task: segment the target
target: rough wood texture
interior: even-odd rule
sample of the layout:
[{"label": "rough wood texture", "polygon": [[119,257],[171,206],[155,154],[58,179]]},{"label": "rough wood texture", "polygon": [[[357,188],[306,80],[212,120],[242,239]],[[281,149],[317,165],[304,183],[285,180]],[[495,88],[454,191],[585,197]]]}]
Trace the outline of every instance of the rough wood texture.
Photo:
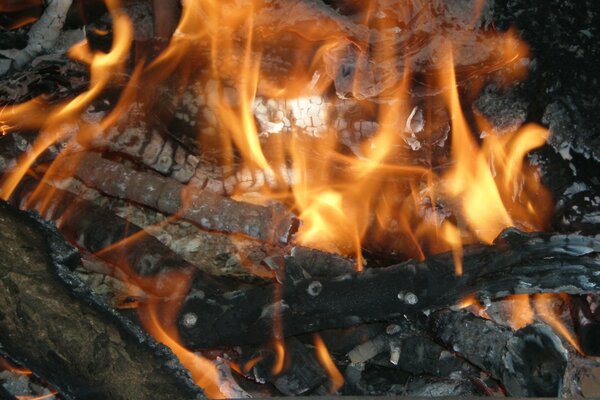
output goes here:
[{"label": "rough wood texture", "polygon": [[446,346],[452,349],[473,364],[490,373],[503,384],[510,396],[538,396],[543,397],[558,396],[561,388],[567,364],[567,352],[549,326],[543,325],[531,325],[515,332],[509,328],[475,316],[466,312],[439,312],[431,318],[432,329]]},{"label": "rough wood texture", "polygon": [[47,380],[67,398],[130,399],[169,398],[200,398],[202,393],[191,382],[187,374],[168,350],[157,344],[139,329],[102,305],[69,270],[80,262],[76,251],[64,242],[55,229],[29,214],[22,213],[4,203],[0,203],[0,334],[0,342],[5,352]]},{"label": "rough wood texture", "polygon": [[185,186],[173,179],[169,179],[156,174],[137,171],[124,165],[102,158],[98,153],[84,153],[62,160],[66,169],[69,164],[76,166],[73,174],[87,185],[114,197],[126,199],[158,210],[168,215],[179,215],[184,219],[195,223],[205,229],[231,233],[238,233],[271,243],[287,243],[291,236],[297,229],[297,218],[279,203],[263,206],[237,201],[190,186]]},{"label": "rough wood texture", "polygon": [[[498,299],[513,293],[527,294],[547,292],[565,292],[575,294],[596,293],[600,291],[600,276],[596,273],[600,267],[600,243],[597,239],[574,235],[524,234],[514,230],[506,230],[493,247],[473,246],[465,248],[463,276],[455,277],[452,254],[435,255],[423,262],[410,261],[396,266],[340,276],[334,279],[306,279],[281,285],[270,285],[226,295],[215,304],[210,304],[197,296],[190,296],[180,311],[180,320],[189,313],[199,316],[199,322],[191,327],[180,323],[180,333],[185,343],[191,348],[208,347],[223,344],[258,343],[269,339],[273,333],[273,315],[280,309],[284,335],[293,335],[325,329],[353,326],[363,322],[392,321],[401,317],[453,306],[468,295],[474,294],[483,298]],[[295,263],[293,256],[285,260],[288,268]]]}]

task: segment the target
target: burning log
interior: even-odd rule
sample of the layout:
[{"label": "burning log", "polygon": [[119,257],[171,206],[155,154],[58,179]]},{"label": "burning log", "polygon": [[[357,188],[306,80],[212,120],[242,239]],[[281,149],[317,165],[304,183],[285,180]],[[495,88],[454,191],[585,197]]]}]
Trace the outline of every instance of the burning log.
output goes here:
[{"label": "burning log", "polygon": [[158,210],[169,215],[180,215],[183,219],[193,222],[206,229],[232,233],[238,233],[271,243],[286,243],[297,228],[296,218],[281,205],[276,203],[269,206],[262,206],[236,201],[190,186],[186,187],[176,181],[154,174],[132,170],[121,164],[103,158],[97,153],[83,153],[76,157],[63,159],[65,168],[72,162],[75,167],[74,175],[89,186],[97,189],[111,196],[132,201]]},{"label": "burning log", "polygon": [[65,243],[55,229],[32,214],[25,214],[1,202],[0,207],[0,250],[3,256],[0,262],[0,306],[3,316],[0,320],[0,340],[3,350],[16,360],[25,363],[33,372],[46,379],[68,398],[93,397],[123,399],[170,398],[200,398],[201,393],[171,353],[165,348],[157,344],[145,333],[110,309],[90,291],[70,270],[79,264],[79,257],[75,249]]},{"label": "burning log", "polygon": [[[594,273],[600,264],[596,256],[600,250],[600,242],[596,239],[573,235],[524,234],[509,229],[498,239],[494,247],[474,246],[465,248],[463,275],[455,276],[453,257],[449,254],[433,256],[421,263],[412,261],[392,267],[369,270],[363,273],[343,275],[334,279],[305,279],[298,282],[265,286],[225,296],[215,304],[209,304],[196,296],[190,296],[181,307],[179,329],[184,342],[191,348],[198,348],[232,344],[265,342],[273,333],[274,318],[281,321],[283,335],[288,336],[325,329],[346,327],[365,322],[392,321],[401,317],[451,307],[467,296],[473,294],[488,299],[498,299],[513,293],[524,294],[555,292],[565,292],[573,294],[597,293],[600,280]],[[186,315],[197,315],[199,323],[192,325],[183,323]],[[294,264],[294,257],[286,259],[286,265]],[[356,296],[360,293],[369,293],[369,296]]]},{"label": "burning log", "polygon": [[450,312],[439,312],[431,320],[433,330],[444,343],[473,364],[490,373],[502,383],[510,396],[557,396],[561,387],[567,364],[567,352],[556,335],[552,331],[547,325],[531,325],[515,332],[509,328],[498,325],[491,321],[476,317],[468,313]]},{"label": "burning log", "polygon": [[[586,298],[582,296],[578,296],[571,299],[570,309],[574,324],[575,330],[578,336],[582,349],[587,355],[594,356],[600,356],[600,345],[597,338],[600,337],[600,316],[597,309],[598,305],[598,300],[597,296],[590,296]],[[596,312],[592,311],[593,306]]]}]

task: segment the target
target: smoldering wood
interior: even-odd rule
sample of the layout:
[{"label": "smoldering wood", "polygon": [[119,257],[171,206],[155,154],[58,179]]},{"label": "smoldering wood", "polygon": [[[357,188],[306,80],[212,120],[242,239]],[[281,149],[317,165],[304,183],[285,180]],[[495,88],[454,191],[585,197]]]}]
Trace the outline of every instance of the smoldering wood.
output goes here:
[{"label": "smoldering wood", "polygon": [[257,381],[268,382],[272,383],[280,392],[287,396],[296,396],[308,394],[327,380],[327,376],[326,372],[317,360],[315,350],[312,346],[308,346],[300,341],[296,338],[290,338],[286,342],[286,349],[283,370],[279,373],[273,374],[273,366],[277,356],[276,356],[272,349],[261,348],[256,352],[250,353],[251,357],[247,357],[248,360],[255,357],[260,357],[263,359],[255,365],[248,373],[254,376]]},{"label": "smoldering wood", "polygon": [[[600,45],[597,39],[598,33],[597,27],[600,20],[600,10],[594,0],[572,1],[553,0],[543,1],[509,0],[511,1],[495,1],[492,17],[498,29],[507,29],[511,26],[515,26],[520,35],[530,47],[533,70],[525,82],[518,90],[518,94],[528,105],[527,119],[541,121],[549,127],[552,134],[549,140],[554,148],[568,152],[584,154],[596,162],[600,161],[600,116],[596,111],[600,104],[597,94],[600,90],[600,82],[597,78],[597,66],[600,61]],[[557,65],[557,59],[565,61]]]},{"label": "smoldering wood", "polygon": [[2,314],[0,321],[0,342],[5,352],[51,383],[65,398],[108,398],[123,399],[170,398],[200,398],[203,394],[193,383],[170,351],[154,342],[148,335],[110,309],[89,291],[71,271],[79,262],[78,252],[65,242],[56,230],[33,214],[21,212],[5,203],[0,203],[0,235],[1,261],[0,299]]},{"label": "smoldering wood", "polygon": [[430,319],[433,330],[444,343],[470,362],[490,373],[503,384],[508,394],[512,396],[529,396],[552,397],[559,395],[568,360],[567,351],[549,326],[536,324],[514,331],[509,328],[464,312],[439,312]]},{"label": "smoldering wood", "polygon": [[[203,282],[196,288],[205,292],[208,300],[219,294],[229,292],[242,284],[230,279],[214,276],[200,271],[168,248],[153,236],[146,233],[143,229],[99,206],[73,194],[30,179],[25,179],[20,185],[11,198],[11,202],[16,205],[27,202],[32,209],[39,209],[44,219],[58,222],[61,232],[68,241],[96,255],[107,263],[122,269],[121,277],[126,273],[134,282],[138,279],[145,289],[151,292],[161,286],[161,277],[169,278],[169,273],[177,271],[185,275],[196,276]],[[50,204],[44,202],[45,198],[35,198],[32,193],[38,188],[53,192],[54,196]],[[146,278],[157,278],[144,284]]]},{"label": "smoldering wood", "polygon": [[456,377],[467,378],[477,376],[482,371],[459,357],[461,355],[449,351],[424,333],[409,335],[402,334],[384,336],[386,347],[372,359],[373,363],[390,368],[397,368],[416,376],[421,375],[435,376],[446,378]]},{"label": "smoldering wood", "polygon": [[28,31],[28,45],[21,49],[14,49],[0,50],[0,55],[12,60],[11,66],[0,71],[0,75],[4,74],[12,67],[19,69],[26,65],[37,56],[52,49],[56,43],[60,35],[68,13],[73,0],[49,0],[43,13]]},{"label": "smoldering wood", "polygon": [[[599,266],[600,243],[596,238],[573,235],[524,234],[510,228],[503,233],[492,247],[477,245],[465,247],[464,256],[464,274],[456,277],[452,254],[444,254],[433,256],[423,262],[410,261],[396,266],[341,276],[333,279],[307,279],[282,285],[275,284],[233,293],[210,305],[198,298],[188,298],[181,308],[180,317],[190,313],[199,316],[201,322],[193,326],[179,325],[180,334],[185,343],[192,348],[212,347],[220,345],[264,342],[273,334],[273,316],[280,312],[284,335],[289,336],[325,329],[347,327],[367,322],[392,321],[406,315],[416,315],[422,312],[451,307],[468,295],[474,294],[484,299],[497,299],[512,294],[528,294],[548,292],[564,292],[574,294],[599,293],[600,277],[595,273]],[[285,264],[295,263],[293,257],[288,257]]]},{"label": "smoldering wood", "polygon": [[591,308],[591,302],[596,302],[597,307],[597,298],[590,296],[590,301],[583,296],[575,296],[571,298],[569,306],[574,327],[582,350],[586,355],[593,356],[600,356],[600,344],[598,340],[600,336],[600,316],[593,312]]},{"label": "smoldering wood", "polygon": [[61,159],[66,170],[69,170],[69,164],[73,165],[74,170],[73,174],[87,185],[111,196],[132,201],[155,209],[168,215],[177,215],[206,229],[231,233],[238,233],[270,243],[287,243],[291,235],[296,231],[298,222],[295,216],[279,203],[263,206],[237,201],[191,186],[185,186],[172,179],[168,179],[156,174],[133,170],[119,163],[103,158],[98,153],[83,153],[78,155]]}]

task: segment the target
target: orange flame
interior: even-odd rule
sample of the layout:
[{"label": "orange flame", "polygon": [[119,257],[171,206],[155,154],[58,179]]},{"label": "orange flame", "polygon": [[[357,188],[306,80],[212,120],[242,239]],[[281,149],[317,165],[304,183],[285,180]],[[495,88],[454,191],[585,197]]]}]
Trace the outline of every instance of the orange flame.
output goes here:
[{"label": "orange flame", "polygon": [[58,393],[59,392],[54,390],[49,393],[45,395],[37,396],[17,396],[15,397],[19,400],[42,400],[51,398],[58,394]]},{"label": "orange flame", "polygon": [[[456,276],[463,273],[462,245],[476,241],[491,243],[504,228],[515,226],[527,231],[543,229],[552,206],[549,194],[540,184],[536,171],[524,162],[527,153],[543,144],[549,135],[544,128],[527,124],[514,132],[496,133],[484,119],[476,116],[474,127],[463,111],[458,83],[462,75],[468,75],[473,88],[466,95],[474,97],[485,82],[475,77],[494,73],[507,84],[526,75],[527,46],[512,32],[475,35],[472,30],[438,26],[438,35],[423,38],[423,32],[440,17],[428,8],[409,3],[393,18],[381,18],[375,0],[352,5],[361,11],[361,25],[321,8],[298,3],[295,20],[265,18],[265,12],[282,13],[260,0],[237,3],[203,0],[185,1],[177,29],[164,51],[149,63],[139,62],[115,109],[97,125],[87,123],[79,116],[112,82],[122,80],[133,39],[133,27],[117,0],[105,1],[113,17],[114,42],[109,53],[94,52],[86,41],[71,48],[69,56],[90,66],[91,82],[89,89],[70,101],[51,106],[38,99],[0,109],[0,132],[4,134],[21,127],[41,130],[31,150],[19,159],[16,167],[0,179],[0,196],[7,200],[36,160],[49,146],[72,137],[73,148],[88,145],[114,125],[133,101],[150,102],[152,87],[173,81],[181,92],[198,81],[209,80],[214,84],[206,95],[206,113],[219,124],[215,132],[198,128],[198,146],[227,171],[248,170],[256,182],[261,175],[264,185],[255,185],[264,198],[282,201],[299,214],[303,224],[295,240],[303,245],[355,256],[358,271],[364,268],[363,246],[421,259],[431,253],[453,251]],[[210,397],[221,397],[218,373],[210,361],[187,350],[180,343],[173,320],[178,308],[177,300],[164,303],[155,301],[140,302],[138,309],[148,331],[174,351]],[[348,75],[348,64],[354,65],[343,95],[354,96],[356,113],[373,119],[356,121],[360,128],[350,135],[337,119],[346,104],[331,94],[336,77]],[[426,85],[434,93],[422,101],[411,95],[423,61],[421,49],[435,62],[436,78],[427,77]],[[489,57],[470,66],[457,65],[465,43],[475,37],[491,50]],[[418,122],[418,112],[426,122],[450,127],[450,158],[433,155],[436,130]],[[275,375],[281,372],[287,362],[279,309],[274,314]],[[275,105],[273,131],[260,132],[253,106],[257,101]],[[332,381],[332,392],[344,383],[320,338],[315,337],[316,350]],[[158,297],[182,298],[189,278],[185,273],[170,280],[173,286],[153,293]],[[69,175],[68,163],[56,163],[48,167],[45,178]],[[293,51],[269,61],[274,41],[284,41]],[[536,299],[536,309],[552,321],[544,296]],[[45,209],[50,203],[36,193],[29,205]],[[156,282],[132,276],[132,281],[144,289],[154,287]],[[470,23],[474,27],[484,3],[476,0]],[[482,308],[474,299],[465,299],[462,305]],[[531,320],[526,311],[524,319],[511,322],[517,327]],[[226,94],[228,84],[235,89],[235,99]],[[479,141],[475,129],[486,131],[486,137]],[[127,241],[114,246],[126,248]]]},{"label": "orange flame", "polygon": [[318,334],[313,335],[313,340],[315,345],[317,357],[320,363],[325,369],[329,376],[331,385],[330,388],[330,393],[335,393],[342,387],[344,383],[344,379],[341,373],[338,369],[333,361],[325,344],[322,339]]},{"label": "orange flame", "polygon": [[0,371],[7,371],[18,374],[23,375],[31,375],[32,371],[26,368],[22,367],[18,367],[14,365],[7,360],[3,357],[0,356]]},{"label": "orange flame", "polygon": [[506,299],[508,307],[507,314],[509,324],[512,329],[517,330],[522,328],[534,322],[534,312],[530,303],[530,296],[525,294],[511,295]]},{"label": "orange flame", "polygon": [[0,124],[4,125],[15,119],[22,126],[41,128],[41,132],[29,152],[25,153],[18,162],[16,168],[0,180],[0,197],[5,200],[9,198],[18,184],[34,162],[49,146],[68,137],[81,112],[97,97],[120,72],[127,57],[133,36],[133,28],[129,19],[120,8],[118,0],[107,0],[107,5],[113,17],[115,36],[113,47],[109,53],[96,53],[92,55],[90,51],[85,52],[86,47],[82,45],[77,46],[72,50],[72,54],[82,60],[86,59],[90,61],[91,75],[91,85],[89,89],[75,98],[50,110],[43,110],[39,100],[35,99],[25,103],[13,106],[9,106],[0,111]]},{"label": "orange flame", "polygon": [[537,294],[533,296],[533,302],[536,310],[541,319],[549,325],[564,338],[581,354],[585,354],[581,348],[579,341],[576,337],[559,318],[556,311],[552,308],[556,301],[562,302],[565,299],[558,294],[544,293],[542,294]]},{"label": "orange flame", "polygon": [[491,319],[486,310],[486,309],[477,298],[475,295],[469,295],[464,298],[457,304],[456,308],[461,309],[468,309],[474,314],[486,319]]}]

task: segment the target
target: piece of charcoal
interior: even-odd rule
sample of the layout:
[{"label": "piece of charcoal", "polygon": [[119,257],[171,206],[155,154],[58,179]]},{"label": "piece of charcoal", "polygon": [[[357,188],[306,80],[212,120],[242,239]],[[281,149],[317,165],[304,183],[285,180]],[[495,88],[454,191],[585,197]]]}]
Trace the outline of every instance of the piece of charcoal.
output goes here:
[{"label": "piece of charcoal", "polygon": [[468,397],[481,396],[482,394],[481,390],[469,380],[451,379],[445,379],[429,377],[419,377],[410,379],[406,385],[405,391],[402,394],[406,396],[423,397],[442,397],[453,396],[462,397],[466,396]]},{"label": "piece of charcoal", "polygon": [[451,349],[501,382],[510,396],[558,396],[563,385],[563,379],[567,363],[567,353],[560,340],[547,325],[533,324],[515,332],[508,328],[464,312],[446,312],[436,313],[431,319],[433,332]]},{"label": "piece of charcoal", "polygon": [[[258,380],[271,382],[281,393],[290,396],[296,396],[305,394],[318,387],[327,379],[327,374],[316,358],[316,354],[314,348],[304,344],[295,338],[288,338],[285,342],[285,358],[283,362],[283,366],[280,372],[274,373],[273,367],[277,362],[275,354],[269,351],[269,357],[254,366],[254,374]],[[258,355],[262,355],[259,351]]]}]

